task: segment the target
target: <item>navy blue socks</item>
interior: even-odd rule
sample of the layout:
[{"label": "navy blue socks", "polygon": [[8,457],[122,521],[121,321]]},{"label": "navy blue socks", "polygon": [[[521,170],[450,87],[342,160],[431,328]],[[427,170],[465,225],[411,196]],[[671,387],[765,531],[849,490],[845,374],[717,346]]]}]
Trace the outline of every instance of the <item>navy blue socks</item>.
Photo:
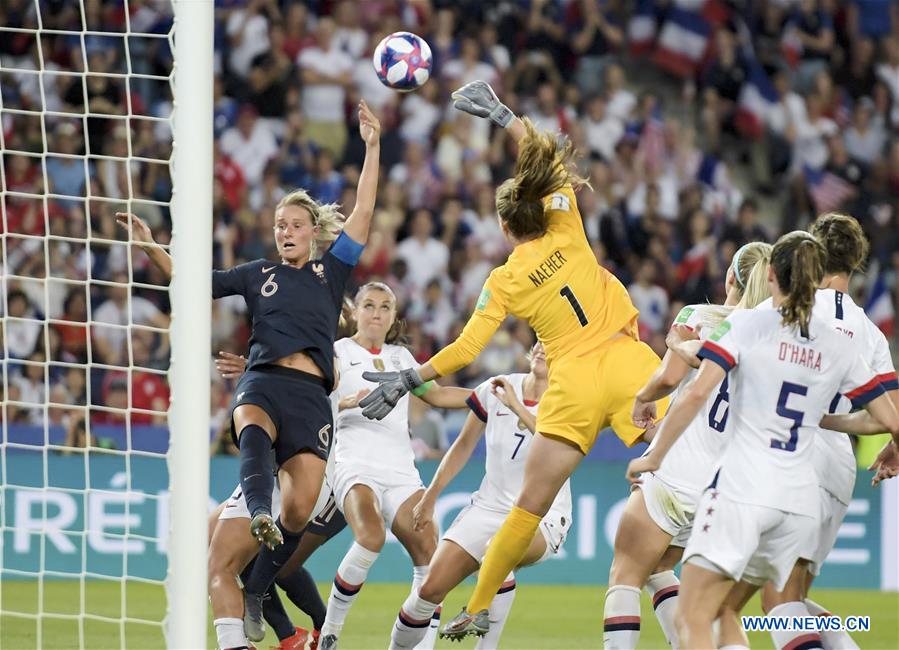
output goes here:
[{"label": "navy blue socks", "polygon": [[274,485],[274,474],[271,455],[272,441],[266,432],[260,426],[250,424],[244,427],[239,436],[240,462],[240,484],[251,518],[261,513],[271,514],[271,502]]}]

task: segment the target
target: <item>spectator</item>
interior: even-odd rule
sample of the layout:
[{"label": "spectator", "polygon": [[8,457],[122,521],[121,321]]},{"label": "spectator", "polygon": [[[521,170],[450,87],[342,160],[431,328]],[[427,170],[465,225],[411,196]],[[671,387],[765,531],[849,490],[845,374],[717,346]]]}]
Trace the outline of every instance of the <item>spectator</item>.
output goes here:
[{"label": "spectator", "polygon": [[449,259],[449,250],[444,243],[433,237],[434,225],[431,213],[425,209],[419,209],[414,212],[410,227],[410,236],[399,243],[397,247],[397,254],[406,264],[408,269],[412,270],[408,279],[414,289],[418,291],[422,291],[432,279],[441,276],[446,270]]},{"label": "spectator", "polygon": [[42,331],[41,318],[29,301],[26,293],[19,289],[12,289],[7,294],[8,318],[6,322],[6,343],[11,357],[22,359],[28,358],[35,350]]},{"label": "spectator", "polygon": [[333,15],[336,25],[334,36],[336,47],[354,59],[362,58],[368,44],[368,36],[359,24],[359,12],[355,3],[349,0],[343,0],[336,5]]},{"label": "spectator", "polygon": [[720,240],[733,242],[735,250],[747,243],[758,241],[770,241],[770,237],[765,229],[758,221],[758,203],[753,199],[749,198],[744,200],[740,205],[735,222],[726,226]]},{"label": "spectator", "polygon": [[615,146],[624,134],[624,124],[619,120],[609,115],[607,109],[607,101],[603,95],[594,95],[587,100],[585,115],[581,121],[581,127],[583,128],[587,145],[591,153],[598,155],[605,161],[612,161],[615,157]]},{"label": "spectator", "polygon": [[575,80],[582,93],[594,94],[600,91],[605,66],[613,60],[614,53],[620,48],[624,41],[624,35],[622,17],[618,11],[611,11],[601,5],[606,4],[598,0],[578,0],[569,3],[566,19],[572,39],[571,46],[573,52],[579,56],[575,73]]},{"label": "spectator", "polygon": [[884,60],[876,66],[876,72],[878,79],[884,83],[888,89],[892,98],[892,106],[889,119],[890,125],[894,128],[899,127],[899,37],[892,37],[884,40],[883,46],[884,52]]},{"label": "spectator", "polygon": [[102,362],[115,365],[127,365],[128,360],[125,345],[128,333],[133,325],[146,325],[166,329],[169,325],[169,317],[161,312],[152,302],[138,295],[130,295],[130,288],[127,274],[116,274],[112,280],[115,284],[108,288],[108,298],[94,310],[92,316],[94,324],[91,329],[94,351]]},{"label": "spectator", "polygon": [[411,399],[410,403],[409,418],[411,442],[416,461],[427,460],[438,460],[443,457],[449,447],[449,443],[446,434],[443,418],[435,411],[431,409],[422,401],[418,399]]},{"label": "spectator", "polygon": [[342,158],[348,135],[344,110],[347,88],[352,82],[353,59],[340,49],[334,37],[335,25],[331,18],[321,18],[316,29],[316,45],[304,49],[298,58],[303,84],[301,103],[306,121],[307,137],[320,147],[328,149],[337,161]]},{"label": "spectator", "polygon": [[[80,139],[77,128],[70,122],[60,122],[54,131],[52,153],[62,154],[58,156],[48,156],[46,164],[49,183],[49,189],[51,193],[74,197],[84,197],[87,178],[93,174],[93,164],[85,165],[85,161],[76,157],[81,147]],[[68,206],[74,204],[73,200],[61,200],[59,205]]]},{"label": "spectator", "polygon": [[826,70],[830,60],[830,54],[835,42],[833,23],[828,13],[822,10],[818,0],[799,0],[797,9],[790,21],[790,28],[800,51],[797,84],[801,91],[806,91],[811,88],[815,77],[819,72]]},{"label": "spectator", "polygon": [[[645,329],[647,334],[658,334],[666,330],[669,323],[669,301],[667,293],[663,288],[655,283],[657,270],[655,264],[650,260],[644,260],[640,265],[636,275],[636,281],[627,288],[635,307],[640,311],[639,320],[641,331]],[[649,337],[641,335],[644,340]]]},{"label": "spectator", "polygon": [[408,318],[421,323],[422,332],[431,338],[439,348],[448,343],[448,334],[450,327],[455,319],[455,313],[449,300],[444,290],[442,278],[433,278],[427,284],[422,298],[413,302],[408,312]]},{"label": "spectator", "polygon": [[258,119],[258,111],[250,104],[246,104],[241,107],[236,126],[228,129],[221,138],[221,151],[232,159],[240,169],[246,182],[250,185],[255,185],[261,182],[264,169],[268,162],[277,155],[279,150],[274,136],[264,123]]},{"label": "spectator", "polygon": [[887,139],[887,135],[880,125],[874,121],[874,102],[868,97],[863,97],[858,100],[852,115],[852,124],[845,132],[844,136],[846,148],[849,155],[867,165],[871,164],[878,158],[882,157]]},{"label": "spectator", "polygon": [[270,50],[269,31],[269,18],[277,20],[280,16],[277,4],[274,0],[249,0],[245,9],[235,9],[231,11],[226,28],[230,46],[229,68],[231,72],[244,82],[248,79],[253,59]]}]

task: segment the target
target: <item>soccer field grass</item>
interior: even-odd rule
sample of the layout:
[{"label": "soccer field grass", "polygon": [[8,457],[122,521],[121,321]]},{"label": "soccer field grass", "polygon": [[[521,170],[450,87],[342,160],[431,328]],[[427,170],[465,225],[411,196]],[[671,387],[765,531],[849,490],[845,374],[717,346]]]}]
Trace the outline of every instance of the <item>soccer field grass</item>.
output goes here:
[{"label": "soccer field grass", "polygon": [[[604,586],[533,585],[519,583],[515,604],[502,639],[502,648],[597,648],[602,646],[601,622]],[[361,592],[348,619],[339,643],[342,650],[386,648],[395,614],[408,592],[407,584],[368,584]],[[816,600],[841,615],[871,615],[871,632],[853,635],[862,649],[899,649],[899,594],[870,591],[818,590],[814,595]],[[38,647],[36,621],[8,615],[12,611],[35,614],[38,610],[37,583],[7,580],[2,585],[2,616],[0,620],[0,649],[13,650]],[[160,586],[133,584],[127,588],[126,609],[128,616],[159,620],[166,607]],[[122,594],[118,584],[86,583],[85,612],[120,619],[122,608]],[[71,615],[80,612],[78,583],[46,582],[44,588],[44,611]],[[47,619],[43,622],[41,648],[79,648],[79,626],[76,620]],[[120,648],[120,624],[97,621],[85,621],[83,647],[93,649]],[[125,624],[127,648],[162,648],[164,643],[159,628],[135,624]],[[645,595],[642,604],[643,622],[639,648],[668,648]],[[472,588],[472,584],[465,584],[450,595],[444,607],[445,616],[452,616],[458,611]],[[749,638],[754,648],[771,648],[769,634],[752,633]],[[307,627],[309,620],[288,605],[295,624]],[[437,647],[474,647],[474,641],[468,640],[460,645],[438,640]],[[208,648],[215,648],[215,639],[210,620]],[[257,647],[266,648],[277,643],[271,635]],[[759,613],[756,598],[746,613]],[[323,597],[327,596],[328,584],[319,584]]]}]

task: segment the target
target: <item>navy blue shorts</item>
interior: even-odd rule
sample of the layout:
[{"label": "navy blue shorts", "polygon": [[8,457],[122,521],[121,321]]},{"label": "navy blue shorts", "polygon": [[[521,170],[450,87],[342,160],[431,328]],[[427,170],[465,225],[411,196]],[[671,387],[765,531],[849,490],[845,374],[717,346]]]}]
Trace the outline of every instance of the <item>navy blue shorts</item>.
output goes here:
[{"label": "navy blue shorts", "polygon": [[335,496],[332,492],[325,506],[316,518],[315,518],[307,524],[306,532],[321,536],[328,540],[334,537],[346,527],[347,523],[343,514],[337,506]]},{"label": "navy blue shorts", "polygon": [[[274,446],[276,461],[279,467],[293,456],[303,452],[310,452],[327,461],[333,436],[333,427],[331,403],[322,378],[300,371],[275,365],[263,365],[244,372],[235,388],[231,411],[238,406],[248,404],[256,405],[265,411],[276,427],[277,437]],[[235,430],[232,415],[232,437],[238,446],[238,434]]]}]

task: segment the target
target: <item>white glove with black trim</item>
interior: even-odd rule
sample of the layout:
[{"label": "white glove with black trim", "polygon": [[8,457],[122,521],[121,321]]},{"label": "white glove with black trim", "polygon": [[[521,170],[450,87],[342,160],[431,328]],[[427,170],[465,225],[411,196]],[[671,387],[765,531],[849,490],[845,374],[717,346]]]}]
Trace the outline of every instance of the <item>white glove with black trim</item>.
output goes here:
[{"label": "white glove with black trim", "polygon": [[489,84],[480,80],[478,80],[467,84],[452,93],[455,108],[475,116],[489,119],[503,128],[507,127],[515,116],[509,108],[500,102],[497,96]]},{"label": "white glove with black trim", "polygon": [[381,420],[389,414],[403,396],[424,383],[416,368],[408,368],[397,372],[363,372],[363,380],[379,383],[378,387],[359,402],[358,406],[362,408],[362,414],[369,419]]}]

